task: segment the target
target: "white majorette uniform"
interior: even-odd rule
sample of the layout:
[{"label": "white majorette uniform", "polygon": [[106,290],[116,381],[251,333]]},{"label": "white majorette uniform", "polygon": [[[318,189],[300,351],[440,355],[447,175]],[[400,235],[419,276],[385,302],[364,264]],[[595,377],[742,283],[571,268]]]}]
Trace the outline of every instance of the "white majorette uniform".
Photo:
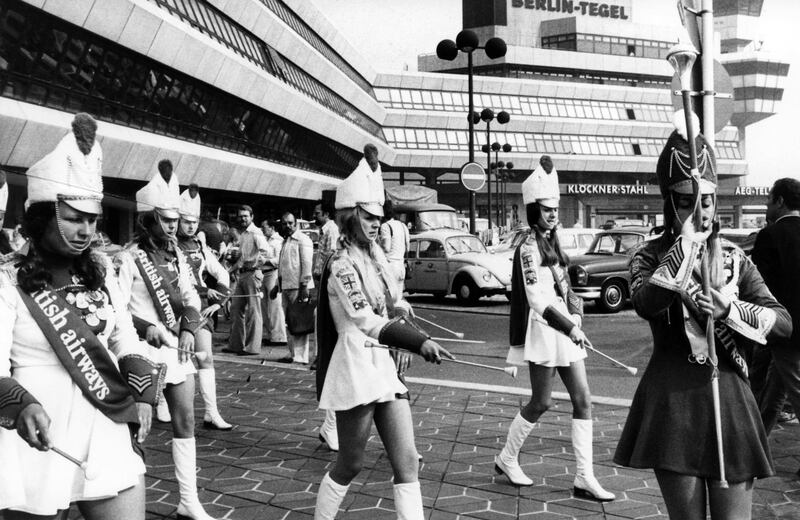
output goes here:
[{"label": "white majorette uniform", "polygon": [[[535,237],[531,235],[519,248],[514,257],[514,270],[512,296],[511,323],[512,340],[507,359],[509,364],[524,365],[529,362],[548,367],[568,366],[572,363],[587,357],[586,351],[568,338],[569,331],[577,320],[574,315],[582,316],[582,302],[571,290],[567,271],[562,265],[543,266],[540,251]],[[549,207],[557,207],[559,202],[558,175],[554,167],[549,174],[540,163],[522,186],[524,204],[530,204],[537,201]]]},{"label": "white majorette uniform", "polygon": [[[147,352],[146,345],[139,340],[121,296],[113,268],[103,255],[97,254],[95,259],[106,264],[105,284],[97,291],[88,291],[77,279],[75,284],[58,290],[50,287],[28,294],[17,286],[18,256],[0,267],[0,435],[0,510],[11,509],[38,515],[52,515],[69,507],[71,502],[109,498],[137,484],[145,469],[142,459],[133,447],[130,426],[139,427],[135,402],[154,403],[163,372],[141,355]],[[97,142],[85,156],[77,147],[75,137],[71,132],[59,144],[55,150],[28,170],[28,197],[26,208],[32,203],[61,201],[81,211],[99,215],[102,195],[101,151]],[[42,452],[28,446],[14,429],[18,416],[26,406],[39,402],[52,421],[48,431],[53,444],[88,464],[96,478],[87,481],[83,470],[53,452]],[[47,307],[49,302],[59,307],[62,320],[53,321],[49,329],[41,324],[48,320],[42,308],[36,309],[36,302]],[[84,114],[75,117],[78,124],[90,117]],[[63,356],[74,357],[74,363],[64,362]]]},{"label": "white majorette uniform", "polygon": [[[201,303],[194,285],[194,278],[182,252],[177,246],[172,251],[156,250],[146,250],[134,242],[119,254],[119,278],[124,298],[133,317],[134,324],[141,337],[145,337],[147,329],[151,324],[167,333],[177,348],[179,331],[187,330],[191,332],[200,321],[199,310]],[[157,171],[152,180],[143,188],[136,193],[137,211],[143,212],[156,210],[167,218],[178,218],[179,200],[178,181],[174,172],[168,184]],[[153,357],[167,366],[166,384],[181,384],[187,375],[197,373],[191,360],[179,361],[177,349],[151,347]]]},{"label": "white majorette uniform", "polygon": [[[348,410],[360,405],[397,399],[407,392],[405,385],[398,379],[396,367],[388,349],[364,348],[368,338],[377,338],[382,343],[417,352],[428,337],[403,319],[410,307],[403,299],[398,285],[391,276],[385,256],[377,243],[371,243],[369,255],[362,248],[344,243],[331,258],[323,271],[318,309],[317,336],[319,354],[317,376],[317,391],[321,410]],[[384,200],[383,185],[380,170],[373,172],[363,158],[355,171],[337,188],[335,209],[366,207],[370,213],[381,215]]]},{"label": "white majorette uniform", "polygon": [[[200,297],[204,308],[207,303],[206,298],[208,287],[204,280],[205,272],[215,279],[217,284],[215,288],[226,295],[230,292],[230,274],[221,264],[214,253],[199,239],[195,236],[191,237],[178,237],[178,243],[192,274],[195,287]],[[182,219],[188,219],[199,220],[201,204],[201,199],[199,193],[192,199],[187,188],[180,194],[180,215]],[[213,325],[211,320],[206,320],[204,326],[213,332]]]}]

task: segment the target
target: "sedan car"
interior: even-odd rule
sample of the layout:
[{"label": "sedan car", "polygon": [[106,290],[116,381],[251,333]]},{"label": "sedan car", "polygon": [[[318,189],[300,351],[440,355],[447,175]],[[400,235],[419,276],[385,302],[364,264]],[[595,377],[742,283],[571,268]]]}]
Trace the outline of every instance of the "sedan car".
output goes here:
[{"label": "sedan car", "polygon": [[636,246],[644,241],[658,237],[650,233],[650,227],[627,227],[603,231],[597,234],[587,252],[571,259],[569,273],[573,291],[584,300],[595,301],[606,312],[615,313],[621,310],[630,295],[630,277],[628,264]]},{"label": "sedan car", "polygon": [[506,255],[491,254],[477,237],[459,231],[442,229],[419,233],[411,236],[409,249],[406,255],[406,290],[410,293],[429,293],[441,297],[453,293],[460,302],[474,304],[480,297],[496,294],[506,294],[510,292],[512,264],[511,259]]},{"label": "sedan car", "polygon": [[[557,232],[561,249],[571,258],[587,251],[599,229],[585,228],[559,228]],[[530,233],[530,228],[527,226],[520,226],[505,234],[500,243],[489,249],[496,253],[501,253],[506,252],[513,255],[516,249],[521,243],[525,241]]]}]

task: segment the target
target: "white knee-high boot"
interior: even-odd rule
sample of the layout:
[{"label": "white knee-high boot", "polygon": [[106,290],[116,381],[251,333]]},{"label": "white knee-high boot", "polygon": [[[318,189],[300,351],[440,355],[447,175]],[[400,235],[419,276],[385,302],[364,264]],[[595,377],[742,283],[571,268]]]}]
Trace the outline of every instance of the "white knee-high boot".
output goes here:
[{"label": "white knee-high boot", "polygon": [[202,368],[198,370],[198,377],[200,392],[204,402],[204,427],[209,429],[224,430],[230,430],[234,427],[225,421],[221,416],[217,408],[216,389],[215,372],[214,368]]},{"label": "white knee-high boot", "polygon": [[331,451],[337,452],[339,448],[338,436],[335,411],[331,410],[326,410],[325,419],[319,430],[319,440],[326,443]]},{"label": "white knee-high boot", "polygon": [[349,485],[341,485],[332,480],[329,473],[326,473],[320,484],[315,510],[314,520],[332,520],[334,519],[343,500],[349,488]]},{"label": "white knee-high boot", "polygon": [[497,473],[504,473],[514,485],[521,486],[529,486],[533,484],[532,480],[526,476],[519,465],[518,457],[522,446],[533,428],[535,423],[531,423],[524,419],[519,411],[511,424],[508,432],[505,446],[498,456],[495,457],[495,469]]},{"label": "white knee-high boot", "polygon": [[603,489],[595,477],[593,471],[593,424],[591,419],[572,419],[572,440],[576,461],[576,470],[574,482],[574,492],[576,496],[602,501],[610,501],[615,499],[615,495]]},{"label": "white knee-high boot", "polygon": [[395,506],[398,520],[424,520],[424,514],[420,484],[418,481],[409,483],[395,484],[393,487]]},{"label": "white knee-high boot", "polygon": [[179,487],[180,499],[176,515],[178,520],[215,520],[205,512],[199,500],[197,488],[196,446],[195,438],[173,438],[172,445],[172,452],[175,468],[175,472]]}]

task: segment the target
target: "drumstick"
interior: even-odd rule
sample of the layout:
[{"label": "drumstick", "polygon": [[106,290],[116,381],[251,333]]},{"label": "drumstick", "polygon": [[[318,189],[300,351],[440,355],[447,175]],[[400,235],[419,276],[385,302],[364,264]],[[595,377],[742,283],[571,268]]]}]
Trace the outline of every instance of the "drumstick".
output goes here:
[{"label": "drumstick", "polygon": [[623,363],[600,351],[594,348],[592,344],[588,340],[583,343],[584,347],[605,358],[621,368],[625,369],[627,371],[632,375],[636,375],[638,371],[638,368],[626,365]]},{"label": "drumstick", "polygon": [[93,480],[97,478],[96,472],[91,469],[86,461],[82,461],[74,457],[55,446],[52,446],[50,449],[57,454],[79,467],[84,473],[86,480]]},{"label": "drumstick", "polygon": [[[450,362],[492,370],[501,371],[514,378],[516,378],[517,372],[517,367],[513,366],[501,367],[485,364],[447,358],[443,357],[442,360]],[[380,348],[390,350],[402,351],[404,349],[401,349],[382,344],[376,340],[368,339],[365,343],[365,348]]]},{"label": "drumstick", "polygon": [[481,344],[485,344],[485,341],[477,340],[456,339],[448,338],[435,337],[431,337],[432,340],[439,342],[453,342],[458,343]]},{"label": "drumstick", "polygon": [[190,352],[180,348],[179,346],[175,346],[168,344],[162,344],[162,348],[163,347],[179,351],[179,352],[183,352],[195,357],[198,361],[202,361],[207,360],[208,354],[204,352]]},{"label": "drumstick", "polygon": [[449,329],[432,321],[426,319],[416,314],[415,318],[430,325],[432,325],[442,330],[451,334],[460,339],[464,338],[464,332],[457,332]]}]

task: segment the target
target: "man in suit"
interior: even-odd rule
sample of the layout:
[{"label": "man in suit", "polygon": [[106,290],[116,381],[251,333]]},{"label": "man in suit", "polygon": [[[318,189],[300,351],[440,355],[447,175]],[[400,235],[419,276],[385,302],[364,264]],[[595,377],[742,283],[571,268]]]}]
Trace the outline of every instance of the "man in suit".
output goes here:
[{"label": "man in suit", "polygon": [[[270,298],[276,298],[281,291],[284,313],[294,301],[308,302],[310,297],[309,291],[315,287],[312,278],[312,267],[313,245],[310,238],[298,230],[295,216],[291,212],[287,212],[282,215],[280,232],[284,239],[284,243],[280,255],[278,266],[278,285],[271,290]],[[288,346],[295,363],[308,364],[310,355],[309,350],[309,334],[296,335],[287,329]]]},{"label": "man in suit", "polygon": [[[767,226],[758,233],[752,253],[752,258],[772,293],[791,315],[793,324],[793,332],[790,340],[770,340],[766,348],[757,350],[756,363],[768,368],[760,372],[767,374],[765,380],[753,382],[767,434],[774,428],[785,399],[788,398],[795,411],[800,410],[800,269],[800,181],[790,178],[784,178],[776,181],[771,189],[767,206]],[[754,367],[754,376],[759,372],[758,367]]]}]

